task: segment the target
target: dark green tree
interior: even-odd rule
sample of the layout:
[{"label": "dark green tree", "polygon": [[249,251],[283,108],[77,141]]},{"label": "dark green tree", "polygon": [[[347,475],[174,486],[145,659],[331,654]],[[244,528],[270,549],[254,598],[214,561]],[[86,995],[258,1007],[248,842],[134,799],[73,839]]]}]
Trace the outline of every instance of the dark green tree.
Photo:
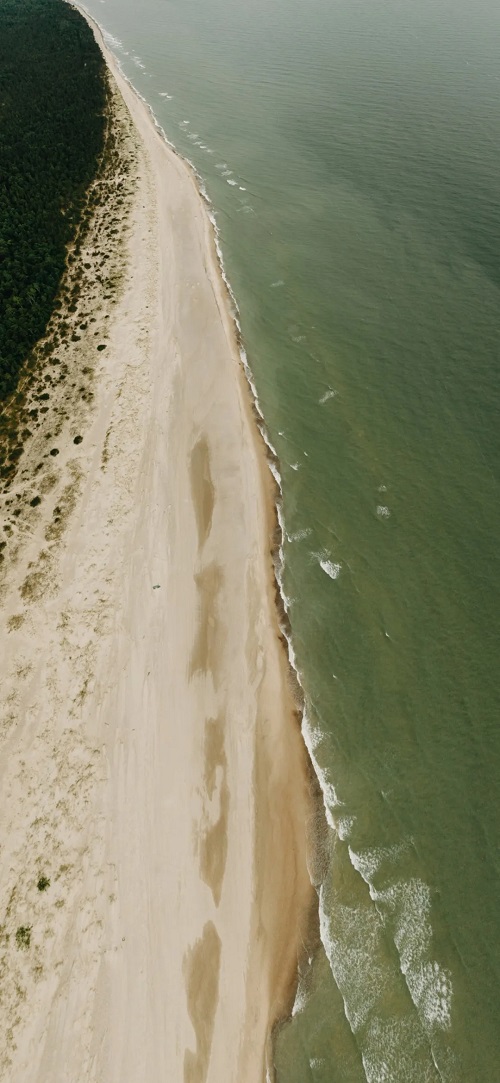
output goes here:
[{"label": "dark green tree", "polygon": [[20,369],[36,341],[42,336],[51,315],[65,265],[67,245],[74,239],[90,184],[95,176],[104,145],[106,117],[106,80],[104,59],[83,16],[61,0],[0,0],[0,401],[15,390]]}]

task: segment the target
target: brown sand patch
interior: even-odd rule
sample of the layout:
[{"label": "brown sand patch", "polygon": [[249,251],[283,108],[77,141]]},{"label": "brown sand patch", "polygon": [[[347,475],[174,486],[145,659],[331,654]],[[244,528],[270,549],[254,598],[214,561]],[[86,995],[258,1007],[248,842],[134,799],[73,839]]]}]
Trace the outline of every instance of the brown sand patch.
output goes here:
[{"label": "brown sand patch", "polygon": [[211,718],[206,720],[205,731],[205,784],[208,796],[211,800],[213,796],[216,784],[216,776],[218,767],[226,768],[226,758],[224,746],[224,721],[220,718]]},{"label": "brown sand patch", "polygon": [[208,1072],[214,1025],[219,993],[219,979],[221,948],[221,941],[213,922],[209,921],[205,924],[201,937],[187,953],[184,962],[184,967],[189,1015],[195,1031],[196,1039],[196,1053],[186,1048],[184,1062],[184,1083],[205,1083]]},{"label": "brown sand patch", "polygon": [[219,906],[227,856],[228,837],[229,789],[227,781],[227,761],[224,744],[224,724],[221,718],[207,720],[205,728],[205,784],[209,801],[213,799],[218,785],[219,809],[218,819],[202,833],[200,841],[200,873],[204,881],[211,889],[215,904]]},{"label": "brown sand patch", "polygon": [[195,576],[198,593],[199,614],[198,621],[198,628],[192,652],[189,670],[190,679],[197,673],[205,674],[210,670],[215,679],[217,665],[217,645],[220,638],[220,624],[217,611],[217,599],[222,585],[223,577],[222,570],[217,563],[212,563]]},{"label": "brown sand patch", "polygon": [[211,475],[209,450],[206,438],[202,437],[198,441],[191,452],[190,469],[191,490],[197,525],[198,535],[198,543],[200,550],[210,533],[215,499],[215,492]]}]

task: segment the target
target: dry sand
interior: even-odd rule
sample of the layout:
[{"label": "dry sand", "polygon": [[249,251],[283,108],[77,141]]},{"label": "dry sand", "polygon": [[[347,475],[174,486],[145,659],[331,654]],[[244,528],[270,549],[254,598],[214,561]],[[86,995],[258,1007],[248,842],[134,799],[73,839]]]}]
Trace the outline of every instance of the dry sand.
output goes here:
[{"label": "dry sand", "polygon": [[[59,453],[40,505],[27,511],[6,579],[2,601],[0,710],[0,1079],[4,1083],[263,1083],[271,1024],[288,1009],[311,891],[306,865],[306,823],[310,811],[306,758],[296,718],[285,650],[279,637],[270,546],[274,517],[269,473],[239,358],[227,297],[217,264],[210,221],[189,168],[161,139],[145,107],[107,57],[125,102],[116,106],[116,125],[125,131],[135,159],[131,217],[124,229],[125,259],[119,300],[101,311],[97,327],[107,348],[96,359],[93,399],[78,430],[84,440],[75,446],[71,416],[57,441]],[[101,340],[89,329],[72,348],[72,363],[78,365]],[[65,500],[66,514],[58,531],[49,525]],[[36,886],[41,875],[51,881],[44,891]]]}]

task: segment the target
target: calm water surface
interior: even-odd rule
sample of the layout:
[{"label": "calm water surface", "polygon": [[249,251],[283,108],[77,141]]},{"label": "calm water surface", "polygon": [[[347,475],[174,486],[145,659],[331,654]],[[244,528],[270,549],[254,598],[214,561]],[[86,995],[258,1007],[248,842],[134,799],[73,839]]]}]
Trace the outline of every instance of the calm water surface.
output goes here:
[{"label": "calm water surface", "polygon": [[490,0],[273,0],[142,0],[88,0],[89,10],[110,33],[124,70],[150,103],[172,142],[195,163],[215,204],[227,269],[240,306],[243,330],[263,409],[282,464],[286,529],[286,582],[296,653],[307,697],[305,732],[322,786],[329,827],[326,858],[317,871],[322,947],[303,977],[292,1018],[275,1043],[278,1083],[493,1083],[500,1078],[499,783],[500,627],[499,486],[500,460],[500,8]]}]

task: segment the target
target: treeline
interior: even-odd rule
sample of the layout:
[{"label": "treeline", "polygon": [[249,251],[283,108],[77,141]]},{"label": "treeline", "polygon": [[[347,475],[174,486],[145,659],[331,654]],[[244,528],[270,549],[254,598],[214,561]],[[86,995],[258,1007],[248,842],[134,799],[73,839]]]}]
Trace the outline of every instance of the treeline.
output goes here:
[{"label": "treeline", "polygon": [[106,103],[105,64],[90,28],[81,14],[61,0],[0,0],[0,400],[15,390],[21,366],[49,321],[64,268],[67,243],[72,240],[81,215],[86,191],[94,176],[104,144]]}]

